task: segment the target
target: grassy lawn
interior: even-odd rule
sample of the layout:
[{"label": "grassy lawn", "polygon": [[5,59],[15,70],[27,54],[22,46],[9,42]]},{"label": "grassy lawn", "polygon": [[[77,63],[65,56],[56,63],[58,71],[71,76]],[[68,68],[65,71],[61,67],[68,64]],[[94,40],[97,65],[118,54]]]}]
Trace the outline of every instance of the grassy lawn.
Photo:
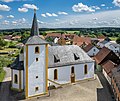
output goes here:
[{"label": "grassy lawn", "polygon": [[5,76],[6,72],[3,70],[0,74],[0,82],[2,82]]},{"label": "grassy lawn", "polygon": [[113,41],[117,41],[115,40],[119,37],[108,37]]}]

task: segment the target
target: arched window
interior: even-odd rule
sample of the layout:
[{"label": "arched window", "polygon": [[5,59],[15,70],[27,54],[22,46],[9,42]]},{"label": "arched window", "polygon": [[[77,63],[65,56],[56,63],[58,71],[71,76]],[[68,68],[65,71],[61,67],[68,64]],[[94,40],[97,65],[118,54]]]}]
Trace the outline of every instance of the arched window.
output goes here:
[{"label": "arched window", "polygon": [[39,53],[39,47],[37,47],[39,46],[35,47],[35,53]]},{"label": "arched window", "polygon": [[54,80],[57,80],[58,78],[57,68],[56,70],[55,68],[54,73]]},{"label": "arched window", "polygon": [[18,81],[18,77],[16,73],[14,76],[14,83],[16,83],[17,85]]},{"label": "arched window", "polygon": [[71,72],[73,75],[74,71],[74,67],[71,68]]},{"label": "arched window", "polygon": [[84,65],[84,74],[87,74],[88,72],[88,70],[87,65]]}]

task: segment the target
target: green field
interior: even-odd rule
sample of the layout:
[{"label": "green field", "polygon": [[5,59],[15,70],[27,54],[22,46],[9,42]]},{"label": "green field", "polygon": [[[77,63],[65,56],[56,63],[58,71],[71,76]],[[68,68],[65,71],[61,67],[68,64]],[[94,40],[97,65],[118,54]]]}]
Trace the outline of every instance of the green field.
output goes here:
[{"label": "green field", "polygon": [[112,41],[116,41],[118,37],[109,37]]},{"label": "green field", "polygon": [[46,31],[46,33],[55,33],[66,32],[72,34],[75,32],[80,32],[78,31],[68,31],[58,30],[54,30],[52,31]]},{"label": "green field", "polygon": [[0,52],[7,52],[19,50],[16,48],[6,48],[2,50],[0,50]]}]

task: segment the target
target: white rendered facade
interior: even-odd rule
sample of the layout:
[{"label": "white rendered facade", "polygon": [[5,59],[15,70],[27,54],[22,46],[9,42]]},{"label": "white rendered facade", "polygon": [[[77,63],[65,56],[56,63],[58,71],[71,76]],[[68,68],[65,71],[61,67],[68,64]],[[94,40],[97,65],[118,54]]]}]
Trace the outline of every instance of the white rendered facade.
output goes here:
[{"label": "white rendered facade", "polygon": [[[72,72],[71,74],[71,68],[74,67],[75,81],[77,81],[87,79],[94,78],[94,62],[89,62],[91,63],[84,63],[78,64],[67,66],[59,67],[49,68],[48,71],[48,79],[51,81],[53,81],[57,83],[62,84],[71,83],[71,76]],[[57,69],[57,71],[58,79],[56,80],[54,80],[54,70]],[[87,74],[84,73],[84,66],[87,65]]]}]

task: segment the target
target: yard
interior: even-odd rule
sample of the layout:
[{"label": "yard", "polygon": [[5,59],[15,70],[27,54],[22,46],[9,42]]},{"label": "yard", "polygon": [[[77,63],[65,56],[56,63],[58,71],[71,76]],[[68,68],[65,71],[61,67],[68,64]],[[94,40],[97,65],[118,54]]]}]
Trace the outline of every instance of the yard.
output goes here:
[{"label": "yard", "polygon": [[[50,97],[46,97],[46,96],[34,98],[28,99],[25,101],[112,101],[111,95],[108,88],[106,87],[108,86],[103,86],[101,82],[98,78],[97,76],[95,80],[91,80],[89,81],[87,80],[78,82],[75,84],[70,84],[66,85],[61,88],[56,89],[52,90],[50,90]],[[104,82],[105,84],[107,83],[105,82]]]}]

